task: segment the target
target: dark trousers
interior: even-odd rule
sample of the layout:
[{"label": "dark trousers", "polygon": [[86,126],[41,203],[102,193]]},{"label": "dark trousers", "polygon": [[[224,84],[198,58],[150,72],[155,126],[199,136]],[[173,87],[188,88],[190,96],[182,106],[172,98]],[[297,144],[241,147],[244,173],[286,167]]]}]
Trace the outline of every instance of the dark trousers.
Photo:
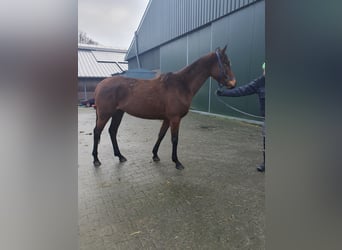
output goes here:
[{"label": "dark trousers", "polygon": [[263,142],[263,163],[265,167],[265,141],[266,133],[265,129],[266,131],[265,125],[265,121],[262,126],[262,130]]},{"label": "dark trousers", "polygon": [[265,136],[263,136],[263,163],[265,167]]}]

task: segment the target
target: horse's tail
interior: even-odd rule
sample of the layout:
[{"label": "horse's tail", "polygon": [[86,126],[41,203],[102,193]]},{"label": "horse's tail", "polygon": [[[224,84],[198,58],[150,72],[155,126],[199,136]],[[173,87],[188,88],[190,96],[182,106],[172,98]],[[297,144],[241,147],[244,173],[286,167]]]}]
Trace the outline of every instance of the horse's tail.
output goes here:
[{"label": "horse's tail", "polygon": [[[99,114],[98,116],[98,111],[95,104],[95,99],[94,102],[93,108],[95,109],[96,119],[94,133],[95,135],[95,129],[97,128],[98,120]],[[100,142],[100,137],[98,140],[98,145]]]},{"label": "horse's tail", "polygon": [[95,110],[96,110],[97,105],[96,107],[96,101],[94,97],[94,104],[92,105]]}]

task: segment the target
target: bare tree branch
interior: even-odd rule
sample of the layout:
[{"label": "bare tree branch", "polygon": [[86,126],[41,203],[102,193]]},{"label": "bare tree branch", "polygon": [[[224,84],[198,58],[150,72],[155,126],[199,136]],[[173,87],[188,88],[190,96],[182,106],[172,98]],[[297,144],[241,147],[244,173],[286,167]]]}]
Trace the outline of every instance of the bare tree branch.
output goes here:
[{"label": "bare tree branch", "polygon": [[100,44],[89,37],[88,36],[86,33],[87,32],[79,31],[78,34],[78,43],[85,44],[99,45]]}]

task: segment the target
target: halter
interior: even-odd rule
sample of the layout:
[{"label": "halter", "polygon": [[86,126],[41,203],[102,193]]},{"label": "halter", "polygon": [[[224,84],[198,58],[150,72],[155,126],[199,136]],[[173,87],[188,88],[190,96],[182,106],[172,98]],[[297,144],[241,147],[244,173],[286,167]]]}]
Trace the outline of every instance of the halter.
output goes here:
[{"label": "halter", "polygon": [[[227,79],[229,78],[225,71],[224,70],[223,66],[219,53],[219,49],[215,49],[217,50],[215,51],[218,61],[220,72],[219,80],[220,79],[220,80],[223,79]],[[221,89],[224,85],[219,81],[219,86]]]}]

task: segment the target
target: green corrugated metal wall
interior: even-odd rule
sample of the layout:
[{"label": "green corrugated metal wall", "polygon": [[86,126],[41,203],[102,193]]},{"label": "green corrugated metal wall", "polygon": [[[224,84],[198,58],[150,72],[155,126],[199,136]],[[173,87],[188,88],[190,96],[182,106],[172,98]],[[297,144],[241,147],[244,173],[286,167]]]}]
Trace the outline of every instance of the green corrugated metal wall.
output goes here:
[{"label": "green corrugated metal wall", "polygon": [[[202,55],[207,54],[210,50],[211,39],[210,35],[211,31],[211,26],[202,29],[189,35],[188,38],[188,50],[189,64],[197,59]],[[209,101],[208,97],[209,89],[209,85],[210,79],[208,79],[204,85],[200,89],[193,99],[192,104],[192,108],[198,110],[205,111],[209,111]]]},{"label": "green corrugated metal wall", "polygon": [[[248,82],[262,73],[261,65],[265,59],[265,31],[264,0],[234,13],[212,24],[213,33],[213,48],[228,43],[228,48],[227,53],[230,58],[232,63],[232,67],[237,79],[237,87]],[[259,105],[257,95],[255,95],[236,98],[222,98],[224,101],[237,108],[255,115],[259,115]],[[212,95],[211,102],[211,108],[210,112],[235,116],[243,118],[251,118],[226,108],[222,103],[218,102],[216,97]],[[216,89],[217,83],[212,80],[212,94]]]},{"label": "green corrugated metal wall", "polygon": [[[138,37],[139,53],[143,53],[151,49],[203,26],[224,16],[251,4],[259,0],[150,0],[147,10],[137,31]],[[135,56],[135,40],[133,40],[127,54],[127,60],[128,60]]]},{"label": "green corrugated metal wall", "polygon": [[[206,25],[192,32],[170,41],[140,55],[140,60],[143,68],[154,69],[159,69],[163,72],[177,71],[188,64],[190,64],[201,56],[213,50],[217,47],[222,47],[228,44],[227,53],[232,62],[232,67],[237,79],[237,87],[248,82],[261,74],[261,65],[265,58],[265,1],[254,2],[256,2]],[[209,78],[193,99],[192,108],[201,111],[238,117],[257,120],[228,109],[221,103],[217,99],[214,93],[217,88],[217,82],[211,78]],[[258,99],[256,95],[246,97],[228,98],[221,98],[226,102],[235,107],[255,115],[259,115],[259,106]],[[136,67],[136,61],[134,57],[129,62],[129,68]],[[160,61],[156,60],[156,56],[159,51]],[[206,18],[210,18],[210,12]]]}]

